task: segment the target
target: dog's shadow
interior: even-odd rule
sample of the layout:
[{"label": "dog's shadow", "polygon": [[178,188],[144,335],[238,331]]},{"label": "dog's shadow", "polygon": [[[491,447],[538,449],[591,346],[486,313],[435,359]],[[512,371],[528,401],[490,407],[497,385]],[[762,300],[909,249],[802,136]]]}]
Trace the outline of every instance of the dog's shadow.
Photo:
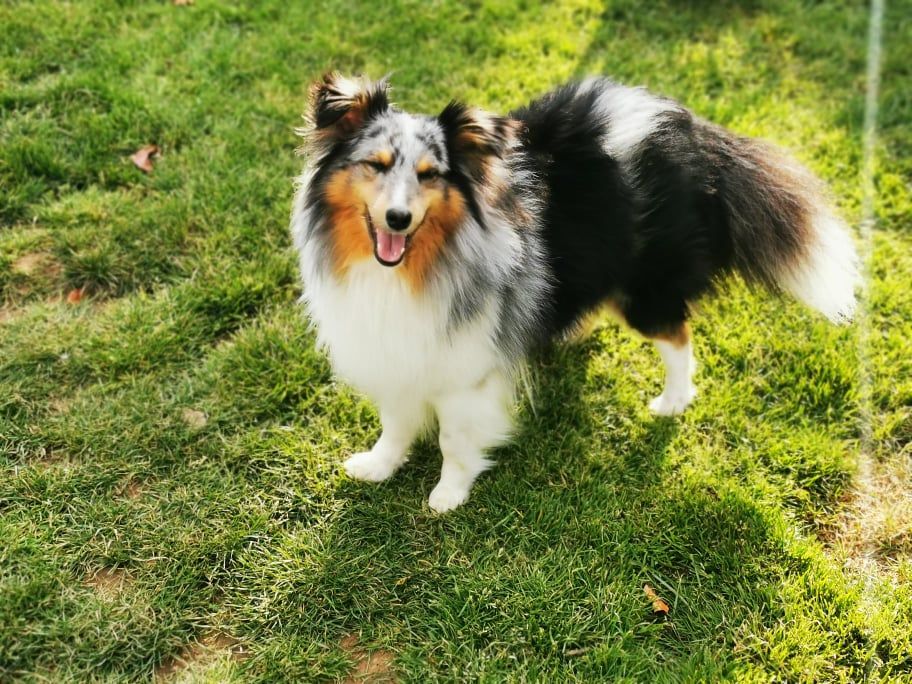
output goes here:
[{"label": "dog's shadow", "polygon": [[628,402],[629,392],[615,392],[614,383],[631,381],[614,373],[600,373],[592,370],[594,357],[604,352],[594,339],[563,344],[547,350],[531,360],[532,390],[519,412],[517,431],[513,443],[496,454],[501,477],[494,473],[495,496],[509,496],[510,492],[525,488],[546,495],[547,488],[554,483],[565,486],[577,479],[601,478],[637,486],[651,481],[662,468],[669,444],[678,432],[678,423],[673,420],[646,416],[639,406]]},{"label": "dog's shadow", "polygon": [[[398,606],[408,604],[414,625],[438,625],[437,629],[413,637],[429,644],[460,639],[462,619],[453,618],[454,605],[470,612],[467,621],[490,620],[475,649],[521,630],[526,648],[539,652],[535,657],[560,657],[563,652],[609,642],[622,633],[632,634],[650,620],[650,603],[643,598],[643,583],[655,584],[672,605],[677,632],[662,634],[669,650],[679,649],[684,660],[689,645],[713,641],[723,650],[734,635],[717,633],[720,624],[739,624],[746,618],[744,604],[754,606],[753,619],[773,620],[775,589],[753,569],[764,565],[747,556],[767,554],[771,535],[766,518],[750,500],[734,491],[715,491],[712,485],[686,481],[679,473],[683,459],[668,459],[680,434],[679,420],[650,417],[642,403],[645,397],[612,390],[610,382],[634,382],[621,366],[600,375],[591,362],[603,352],[595,340],[561,345],[534,360],[534,404],[527,401],[521,410],[514,443],[496,452],[497,466],[480,478],[465,506],[441,517],[428,511],[426,497],[439,476],[440,454],[432,441],[419,445],[406,469],[381,487],[348,481],[335,494],[347,498],[324,542],[325,579],[310,587],[318,594],[342,587],[357,611],[324,616],[351,629],[395,630]],[[549,624],[548,640],[524,631],[527,624]],[[628,648],[646,653],[651,647],[645,631],[642,644],[633,638]],[[731,563],[743,563],[745,570],[736,570]],[[492,613],[491,600],[501,607]]]}]

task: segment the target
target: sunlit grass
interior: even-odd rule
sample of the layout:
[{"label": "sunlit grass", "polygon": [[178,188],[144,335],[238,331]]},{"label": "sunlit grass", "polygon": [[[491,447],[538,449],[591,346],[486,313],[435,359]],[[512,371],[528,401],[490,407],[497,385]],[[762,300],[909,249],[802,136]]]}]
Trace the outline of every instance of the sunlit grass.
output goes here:
[{"label": "sunlit grass", "polygon": [[[555,681],[856,680],[912,674],[909,511],[901,501],[884,508],[876,611],[831,541],[857,515],[849,495],[859,433],[856,329],[835,329],[805,310],[732,284],[695,319],[699,401],[682,419],[656,421],[645,408],[661,384],[659,362],[649,344],[603,320],[589,337],[534,359],[535,408],[520,406],[518,440],[497,453],[498,467],[481,478],[467,507],[445,517],[432,516],[424,503],[440,466],[435,445],[419,444],[411,463],[387,485],[369,486],[347,480],[338,468],[345,455],[368,445],[379,431],[374,409],[332,378],[298,309],[295,264],[287,233],[299,120],[308,83],[326,69],[393,75],[394,99],[413,110],[437,111],[453,96],[503,112],[566,78],[602,72],[680,99],[706,118],[786,146],[828,181],[846,218],[858,220],[867,9],[861,4],[785,2],[351,2],[226,4],[201,0],[184,8],[164,2],[11,2],[0,7],[0,570],[0,679],[138,681],[188,655],[192,642],[221,643],[214,633],[240,640],[249,656],[204,659],[183,673],[204,680],[330,680],[348,675],[361,650],[383,649],[403,681]],[[910,233],[912,4],[888,2],[871,308],[872,434],[885,473],[906,473],[912,439],[912,244]],[[149,176],[131,166],[128,155],[149,142],[163,150]],[[671,606],[669,621],[653,619],[643,583],[653,585]]]}]

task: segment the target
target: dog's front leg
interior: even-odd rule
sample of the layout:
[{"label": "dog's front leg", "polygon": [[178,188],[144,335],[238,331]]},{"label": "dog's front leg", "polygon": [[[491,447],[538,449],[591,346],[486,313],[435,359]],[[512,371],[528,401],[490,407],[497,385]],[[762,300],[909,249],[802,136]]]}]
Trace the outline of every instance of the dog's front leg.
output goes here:
[{"label": "dog's front leg", "polygon": [[434,403],[440,428],[439,440],[443,461],[440,480],[429,496],[429,506],[434,512],[443,513],[459,506],[467,499],[472,486],[479,474],[490,467],[492,463],[486,456],[486,450],[503,443],[508,439],[512,425],[510,409],[512,390],[509,380],[500,371],[493,371],[474,387],[447,394]]},{"label": "dog's front leg", "polygon": [[388,479],[406,462],[409,448],[423,427],[426,417],[425,407],[404,403],[390,403],[380,407],[382,430],[381,436],[370,451],[354,454],[344,462],[344,469],[350,477],[360,480],[378,482]]}]

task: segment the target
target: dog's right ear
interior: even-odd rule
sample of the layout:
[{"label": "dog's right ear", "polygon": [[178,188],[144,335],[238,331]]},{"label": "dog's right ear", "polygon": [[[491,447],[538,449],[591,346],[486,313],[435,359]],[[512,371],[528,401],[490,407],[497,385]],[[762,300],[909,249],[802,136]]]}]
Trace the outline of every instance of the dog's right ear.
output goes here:
[{"label": "dog's right ear", "polygon": [[328,73],[312,85],[310,92],[310,104],[309,117],[315,134],[321,138],[342,139],[350,137],[363,127],[366,122],[388,110],[390,106],[388,95],[389,87],[386,78],[373,82],[363,78],[347,78],[335,73]]}]

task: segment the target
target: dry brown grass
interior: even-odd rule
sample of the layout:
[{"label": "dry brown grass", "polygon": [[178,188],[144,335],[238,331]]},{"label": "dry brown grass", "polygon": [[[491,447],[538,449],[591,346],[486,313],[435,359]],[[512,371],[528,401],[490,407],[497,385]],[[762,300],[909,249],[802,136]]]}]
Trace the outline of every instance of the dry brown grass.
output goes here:
[{"label": "dry brown grass", "polygon": [[870,462],[863,476],[858,479],[853,498],[840,525],[825,535],[837,556],[843,558],[847,567],[862,572],[869,572],[875,567],[882,571],[890,571],[901,558],[912,555],[912,454],[900,453],[885,460]]}]

